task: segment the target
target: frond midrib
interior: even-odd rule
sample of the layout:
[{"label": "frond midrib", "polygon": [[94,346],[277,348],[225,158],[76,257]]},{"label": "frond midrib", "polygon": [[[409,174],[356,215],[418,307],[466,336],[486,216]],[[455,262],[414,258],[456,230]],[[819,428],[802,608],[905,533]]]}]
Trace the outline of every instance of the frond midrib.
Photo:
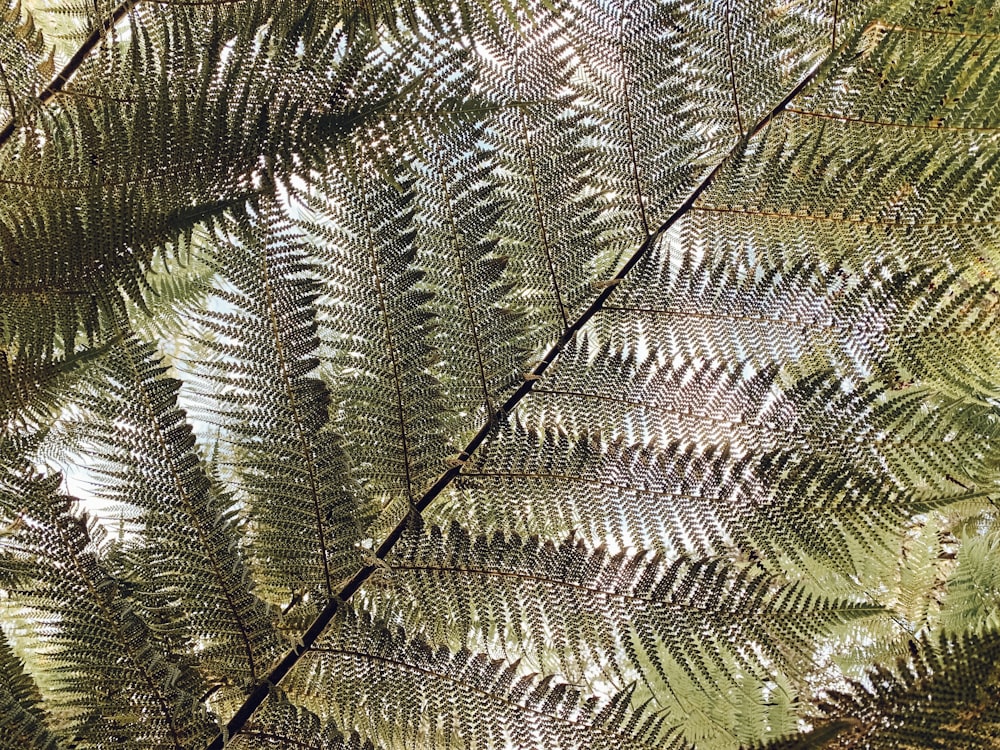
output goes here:
[{"label": "frond midrib", "polygon": [[[778,104],[769,111],[741,138],[731,148],[698,184],[679,207],[653,232],[646,238],[612,278],[601,285],[602,290],[586,309],[566,328],[559,339],[525,377],[518,389],[492,414],[468,443],[461,455],[469,458],[486,439],[494,427],[502,421],[534,387],[536,383],[590,319],[602,309],[618,284],[667,231],[694,208],[697,201],[727,164],[741,152],[749,141],[756,136],[787,107],[849,43],[845,42],[841,47],[833,51],[823,60],[812,67]],[[269,694],[270,686],[279,684],[305,653],[309,652],[340,609],[383,564],[409,525],[411,514],[419,514],[425,509],[462,474],[463,462],[448,469],[419,499],[412,501],[410,512],[393,528],[373,554],[373,561],[359,570],[341,589],[319,614],[297,644],[253,690],[228,723],[225,730],[210,743],[206,750],[223,750],[227,739],[239,733]],[[868,25],[864,30],[877,25],[877,21]]]}]

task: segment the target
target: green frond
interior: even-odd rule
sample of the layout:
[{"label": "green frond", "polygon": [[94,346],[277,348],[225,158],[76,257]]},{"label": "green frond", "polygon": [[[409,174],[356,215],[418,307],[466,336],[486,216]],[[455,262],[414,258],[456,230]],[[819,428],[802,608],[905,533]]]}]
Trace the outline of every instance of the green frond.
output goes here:
[{"label": "green frond", "polygon": [[[380,600],[401,609],[402,617],[433,639],[463,646],[468,633],[479,632],[475,645],[487,646],[495,639],[518,643],[518,649],[546,672],[554,668],[583,680],[587,665],[613,663],[613,654],[630,633],[647,644],[655,638],[671,639],[665,646],[695,681],[707,690],[710,665],[688,660],[700,638],[721,652],[728,649],[744,673],[763,675],[782,664],[787,669],[791,655],[799,653],[834,623],[881,614],[881,608],[860,602],[836,601],[814,596],[793,585],[783,583],[753,566],[715,559],[678,558],[669,562],[655,555],[592,549],[572,538],[557,543],[515,536],[472,537],[455,524],[446,533],[436,527],[410,530],[386,562],[384,586],[374,586],[367,599],[378,610]],[[568,608],[574,618],[560,614],[558,624],[551,619]]]},{"label": "green frond", "polygon": [[908,657],[900,660],[894,669],[880,667],[870,672],[865,679],[852,684],[849,692],[832,693],[822,708],[823,713],[835,720],[842,719],[848,724],[827,747],[863,747],[876,749],[911,750],[941,747],[962,750],[993,748],[1000,733],[1000,713],[998,699],[1000,688],[1000,640],[993,631],[980,636],[960,635],[939,638],[926,637],[915,642]]},{"label": "green frond", "polygon": [[337,415],[335,424],[353,461],[352,472],[384,507],[390,529],[446,467],[445,459],[460,448],[447,444],[445,426],[449,416],[443,387],[433,371],[441,356],[432,306],[434,291],[425,281],[413,223],[416,199],[410,178],[401,176],[396,187],[381,181],[370,165],[348,154],[348,163],[322,177],[309,194],[301,196],[311,214],[303,226],[319,262],[316,270],[329,293],[317,301],[318,318],[333,372],[332,407]]},{"label": "green frond", "polygon": [[[516,664],[464,649],[453,653],[446,647],[436,647],[375,621],[368,614],[345,611],[299,665],[284,687],[290,699],[382,746],[463,747],[565,748],[650,748],[687,749],[674,729],[664,724],[648,703],[632,706],[630,688],[605,699],[588,696],[575,686],[547,677],[527,673]],[[360,704],[354,697],[362,694],[366,697]],[[465,705],[465,710],[453,711],[455,705]]]},{"label": "green frond", "polygon": [[824,750],[828,748],[837,747],[838,737],[843,733],[847,733],[856,723],[851,720],[836,719],[832,720],[812,721],[813,728],[809,732],[771,742],[757,743],[747,746],[748,750]]},{"label": "green frond", "polygon": [[220,430],[233,455],[230,470],[237,476],[255,575],[266,598],[284,605],[296,594],[329,599],[337,583],[358,568],[361,559],[356,549],[367,517],[360,490],[349,481],[349,461],[328,420],[330,396],[326,383],[315,377],[319,350],[315,305],[320,289],[303,240],[279,207],[269,200],[254,211],[218,223],[211,245],[218,281],[208,310],[200,317],[211,362],[201,364],[195,395],[196,401]]},{"label": "green frond", "polygon": [[854,387],[826,371],[783,385],[775,362],[762,369],[757,363],[693,358],[669,350],[641,355],[606,345],[594,352],[585,338],[565,351],[564,358],[521,405],[513,420],[487,441],[485,451],[468,463],[446,500],[427,512],[433,520],[454,518],[478,531],[497,528],[557,538],[574,529],[585,529],[589,538],[660,550],[667,554],[709,555],[733,547],[772,563],[787,556],[812,555],[853,574],[858,563],[895,550],[898,533],[910,515],[988,492],[995,479],[995,439],[988,422],[992,408],[949,400],[932,391],[910,388],[888,393],[881,381]]},{"label": "green frond", "polygon": [[109,0],[20,0],[19,4],[23,15],[29,17],[42,37],[47,52],[51,49],[51,55],[43,64],[40,70],[48,83],[53,79],[55,70],[60,69],[79,48],[93,29],[100,28],[100,22],[112,12],[115,4]]},{"label": "green frond", "polygon": [[267,0],[223,3],[12,0],[0,6],[0,515],[0,598],[13,651],[0,642],[0,723],[13,722],[18,745],[64,740],[73,747],[364,747],[969,748],[995,745],[996,663],[1000,254],[1000,9],[974,0],[753,0],[612,2],[584,0]]},{"label": "green frond", "polygon": [[401,620],[409,634],[421,633],[432,642],[459,648],[521,655],[532,668],[601,691],[601,685],[639,681],[678,726],[691,720],[691,703],[737,704],[740,693],[761,690],[775,680],[792,683],[809,670],[812,651],[838,625],[884,615],[883,608],[859,601],[837,600],[814,595],[802,586],[784,583],[756,567],[719,560],[679,558],[669,562],[651,554],[593,550],[574,538],[557,543],[514,536],[473,537],[455,524],[448,530],[411,528],[364,593],[365,606],[388,620]]},{"label": "green frond", "polygon": [[112,348],[93,370],[78,402],[88,413],[82,414],[79,430],[84,442],[81,447],[97,460],[95,481],[99,497],[118,506],[138,510],[143,539],[132,553],[136,560],[140,601],[144,595],[171,603],[174,612],[172,627],[178,629],[190,644],[197,644],[199,664],[208,680],[230,682],[239,687],[256,682],[267,670],[279,647],[272,610],[253,593],[254,584],[241,547],[242,536],[236,503],[205,472],[185,412],[176,406],[180,382],[166,375],[166,368],[152,347],[125,333],[121,345]]},{"label": "green frond", "polygon": [[36,95],[43,85],[43,73],[48,55],[44,39],[36,24],[34,12],[16,0],[6,0],[0,7],[0,133],[12,126],[19,117],[23,116],[26,105]]},{"label": "green frond", "polygon": [[40,427],[50,422],[58,404],[71,382],[79,376],[79,366],[99,355],[100,351],[85,351],[53,361],[40,360],[22,351],[7,352],[0,347],[0,439],[11,439],[15,433],[28,429],[28,425]]},{"label": "green frond", "polygon": [[[595,155],[597,178],[607,192],[604,225],[616,239],[618,253],[629,253],[664,222],[683,199],[742,135],[829,53],[831,41],[831,7],[804,3],[780,6],[752,3],[727,3],[715,13],[681,3],[660,1],[637,4],[576,4],[566,25],[580,64],[581,108],[601,124],[591,138],[599,147]],[[691,86],[692,72],[697,78],[697,86]]]},{"label": "green frond", "polygon": [[289,171],[293,162],[306,163],[365,122],[383,103],[353,99],[350,92],[372,41],[360,42],[344,52],[344,31],[310,4],[269,17],[266,9],[238,3],[224,25],[208,6],[184,5],[162,15],[143,3],[136,3],[118,26],[129,40],[103,47],[80,66],[56,107],[38,108],[20,121],[0,156],[0,226],[4,263],[0,270],[0,290],[11,303],[3,312],[8,325],[17,325],[19,343],[48,353],[56,338],[71,352],[78,334],[91,338],[123,312],[123,298],[141,302],[146,293],[142,281],[153,251],[189,234],[192,228],[267,187],[275,172]]},{"label": "green frond", "polygon": [[428,144],[428,154],[413,166],[420,179],[415,184],[417,257],[425,268],[424,282],[434,289],[435,333],[440,358],[435,370],[445,390],[455,429],[464,444],[522,381],[520,371],[535,346],[530,308],[525,303],[517,272],[511,268],[511,256],[502,252],[500,223],[509,205],[493,177],[500,167],[498,150],[486,144],[483,124],[456,126]]},{"label": "green frond", "polygon": [[126,748],[185,748],[209,738],[216,728],[200,701],[206,687],[188,656],[161,650],[159,639],[140,615],[127,582],[112,577],[103,563],[101,547],[93,540],[86,518],[71,513],[74,499],[58,493],[59,476],[43,477],[26,468],[4,465],[0,477],[0,508],[4,525],[13,532],[5,536],[0,564],[17,568],[28,585],[8,593],[17,603],[30,606],[40,613],[34,637],[59,675],[59,686],[49,702],[63,715],[67,732],[77,731]]},{"label": "green frond", "polygon": [[6,750],[22,748],[33,750],[57,750],[59,743],[51,730],[42,699],[37,687],[29,675],[25,673],[23,664],[14,653],[4,634],[0,631],[0,746]]},{"label": "green frond", "polygon": [[992,631],[1000,627],[1000,572],[997,568],[996,561],[1000,540],[998,522],[994,520],[984,529],[969,529],[959,537],[958,551],[954,571],[945,583],[946,588],[942,609],[942,623],[947,632],[962,633],[982,629]]},{"label": "green frond", "polygon": [[522,33],[511,32],[487,47],[491,62],[483,77],[491,98],[507,106],[487,122],[483,138],[496,153],[497,169],[494,176],[500,196],[509,206],[498,223],[500,253],[509,257],[510,274],[517,280],[519,295],[527,307],[529,327],[536,336],[533,348],[540,353],[562,333],[594,294],[589,285],[597,276],[593,263],[602,251],[599,220],[602,202],[590,185],[590,166],[598,153],[592,144],[599,132],[582,108],[581,97],[571,82],[579,64],[564,29],[565,20],[558,14],[545,14]]},{"label": "green frond", "polygon": [[295,704],[278,688],[273,688],[266,702],[245,730],[232,741],[231,746],[234,750],[262,750],[269,747],[278,750],[291,746],[321,750],[376,750],[376,746],[355,732],[345,735],[337,730],[332,721],[324,723],[311,711]]}]

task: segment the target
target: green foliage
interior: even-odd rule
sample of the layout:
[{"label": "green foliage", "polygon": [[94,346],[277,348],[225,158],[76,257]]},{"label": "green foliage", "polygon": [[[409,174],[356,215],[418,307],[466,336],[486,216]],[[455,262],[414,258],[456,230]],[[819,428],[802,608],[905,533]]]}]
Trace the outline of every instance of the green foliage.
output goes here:
[{"label": "green foliage", "polygon": [[853,683],[849,693],[832,693],[830,702],[820,706],[823,713],[832,716],[849,716],[852,720],[827,747],[921,748],[993,748],[1000,729],[1000,713],[998,709],[998,637],[994,631],[973,637],[966,636],[937,639],[923,638],[913,643],[908,657],[899,661],[895,668],[877,667],[862,681]]},{"label": "green foliage", "polygon": [[0,730],[3,734],[5,743],[12,747],[52,750],[59,746],[55,738],[46,727],[46,717],[39,691],[29,675],[24,672],[22,663],[14,654],[5,638],[0,638]]},{"label": "green foliage", "polygon": [[996,7],[969,2],[626,2],[322,0],[168,4],[28,1],[2,5],[0,31],[0,748],[331,748],[978,748],[995,747],[997,702],[1000,234],[1000,29]]},{"label": "green foliage", "polygon": [[[58,493],[58,479],[40,477],[28,468],[5,467],[0,478],[0,505],[6,518],[17,517],[17,528],[7,532],[4,562],[23,583],[11,592],[27,605],[37,609],[50,624],[35,634],[36,643],[49,651],[49,659],[60,674],[61,691],[68,697],[58,707],[66,725],[60,729],[127,745],[186,747],[209,738],[215,725],[199,703],[205,685],[188,656],[167,650],[168,644],[140,614],[129,583],[114,576],[105,557],[109,554],[94,537],[96,529],[71,511],[73,500]],[[30,731],[32,716],[28,715],[17,731]]]},{"label": "green foliage", "polygon": [[[211,355],[198,395],[208,418],[227,433],[251,537],[250,550],[267,551],[254,561],[257,582],[285,602],[293,592],[328,598],[334,594],[334,584],[357,568],[359,560],[354,548],[365,521],[364,508],[358,508],[348,477],[347,461],[336,434],[329,429],[327,409],[330,397],[325,383],[309,374],[318,366],[315,301],[319,290],[296,232],[277,206],[269,205],[219,225],[210,244],[218,284],[201,322],[206,332],[205,347]],[[308,512],[303,513],[303,487],[306,492]]]}]

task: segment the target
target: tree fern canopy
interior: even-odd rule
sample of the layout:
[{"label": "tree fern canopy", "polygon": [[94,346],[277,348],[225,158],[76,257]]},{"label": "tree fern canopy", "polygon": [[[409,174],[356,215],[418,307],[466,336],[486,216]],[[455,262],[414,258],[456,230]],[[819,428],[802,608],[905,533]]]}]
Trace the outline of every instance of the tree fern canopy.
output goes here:
[{"label": "tree fern canopy", "polygon": [[416,1],[244,0],[213,2],[0,1],[0,748],[699,748],[996,748],[1000,724],[998,517],[1000,490],[1000,8],[972,0]]}]

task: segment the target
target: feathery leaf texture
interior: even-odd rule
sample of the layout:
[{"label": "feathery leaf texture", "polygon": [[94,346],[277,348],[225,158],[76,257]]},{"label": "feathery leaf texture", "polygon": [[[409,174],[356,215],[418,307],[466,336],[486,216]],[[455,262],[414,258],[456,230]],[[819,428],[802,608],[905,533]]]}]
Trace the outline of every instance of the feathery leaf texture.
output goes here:
[{"label": "feathery leaf texture", "polygon": [[82,393],[81,405],[94,415],[80,427],[86,441],[91,443],[101,476],[96,491],[110,501],[138,509],[143,513],[144,543],[136,552],[138,569],[151,595],[171,601],[183,611],[188,638],[199,643],[200,658],[209,675],[233,680],[238,685],[255,683],[265,671],[278,647],[270,610],[254,595],[251,574],[239,548],[240,532],[232,501],[211,480],[194,449],[195,442],[184,412],[176,406],[179,381],[166,376],[166,368],[151,346],[126,333],[122,343],[96,364],[90,376],[97,385],[91,393]]},{"label": "feathery leaf texture", "polygon": [[1000,253],[1000,29],[997,7],[971,0],[480,1],[24,2],[0,7],[0,609],[0,726],[19,746],[172,748],[627,747],[728,750],[740,747],[990,747],[996,733],[996,652]]},{"label": "feathery leaf texture", "polygon": [[285,748],[289,747],[310,748],[317,750],[377,750],[371,742],[362,740],[357,733],[345,735],[337,730],[333,722],[322,722],[314,713],[294,703],[278,688],[274,688],[265,704],[245,731],[234,739],[230,746],[236,750],[254,750],[268,748]]},{"label": "feathery leaf texture", "polygon": [[189,747],[211,735],[216,726],[199,701],[205,685],[187,656],[163,650],[163,642],[138,613],[135,601],[127,594],[132,583],[114,578],[93,540],[85,520],[71,513],[73,499],[58,493],[59,477],[37,477],[31,469],[5,465],[0,480],[0,504],[5,522],[16,516],[16,530],[5,538],[3,565],[12,567],[27,581],[21,592],[24,602],[37,610],[50,624],[36,635],[60,673],[61,688],[55,704],[68,718],[73,731],[124,747]]},{"label": "feathery leaf texture", "polygon": [[1000,731],[1000,712],[998,708],[1000,641],[994,631],[974,635],[970,634],[936,639],[925,637],[913,642],[909,654],[893,668],[879,667],[851,686],[850,692],[833,692],[821,710],[832,718],[845,718],[847,725],[827,747],[914,748],[993,748]]},{"label": "feathery leaf texture", "polygon": [[0,633],[0,748],[29,748],[33,750],[56,750],[59,746],[55,737],[48,728],[48,721],[40,693],[32,678],[24,672],[23,664],[15,655],[6,639]]},{"label": "feathery leaf texture", "polygon": [[315,300],[319,289],[298,234],[277,206],[269,204],[217,227],[213,249],[220,288],[214,291],[214,302],[202,319],[212,360],[199,394],[208,419],[226,430],[249,524],[250,549],[268,553],[254,560],[255,578],[285,602],[293,591],[328,597],[337,581],[355,570],[360,562],[355,549],[365,517],[348,482],[348,461],[328,423],[329,392],[325,384],[311,374],[319,364]]},{"label": "feathery leaf texture", "polygon": [[[634,710],[628,706],[628,691],[605,701],[585,700],[573,686],[548,678],[520,674],[516,665],[465,650],[454,652],[402,634],[362,614],[346,610],[307,657],[285,689],[291,697],[328,714],[341,725],[359,725],[381,745],[392,746],[400,743],[436,746],[468,745],[480,747],[501,747],[511,743],[518,747],[651,747],[684,748],[675,731],[650,712],[648,704]],[[454,712],[450,706],[465,703],[469,710]],[[360,686],[365,686],[365,699],[354,699]],[[386,713],[394,718],[388,725],[378,720]]]},{"label": "feathery leaf texture", "polygon": [[[473,537],[455,524],[450,529],[410,530],[386,562],[387,567],[368,594],[369,605],[381,611],[383,589],[389,606],[396,600],[414,611],[402,613],[408,632],[425,631],[441,642],[476,631],[487,646],[491,635],[518,643],[518,650],[540,666],[553,660],[561,673],[582,675],[589,665],[614,665],[617,649],[650,650],[656,640],[692,681],[706,687],[725,663],[736,662],[742,675],[767,676],[787,655],[798,651],[825,626],[845,619],[875,615],[880,609],[863,603],[829,600],[810,595],[796,585],[784,585],[752,565],[738,565],[725,560],[678,558],[669,562],[650,554],[609,553],[606,548],[590,549],[581,541],[544,542],[537,538]],[[640,669],[645,663],[641,655],[631,654],[632,666]],[[534,592],[529,600],[523,596],[528,588]]]}]

